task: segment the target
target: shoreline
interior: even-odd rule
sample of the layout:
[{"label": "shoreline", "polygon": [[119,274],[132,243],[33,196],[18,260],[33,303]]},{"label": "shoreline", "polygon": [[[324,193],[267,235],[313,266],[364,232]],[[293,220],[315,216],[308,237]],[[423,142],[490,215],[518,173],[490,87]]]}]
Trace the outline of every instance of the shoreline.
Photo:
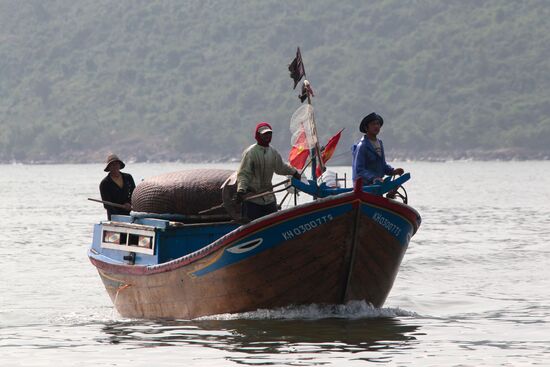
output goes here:
[{"label": "shoreline", "polygon": [[458,161],[541,161],[550,160],[550,151],[536,151],[525,149],[508,149],[486,150],[479,150],[451,151],[432,151],[409,153],[411,152],[392,151],[385,155],[390,157],[395,160],[410,160],[435,162]]},{"label": "shoreline", "polygon": [[[435,151],[417,152],[413,153],[404,151],[394,150],[387,151],[386,158],[388,162],[403,161],[438,162],[465,161],[502,161],[506,162],[521,161],[545,161],[550,160],[550,151],[533,151],[522,149],[502,149],[498,150],[472,150],[448,152]],[[240,157],[227,155],[208,155],[196,153],[192,154],[162,154],[145,159],[142,155],[122,154],[128,163],[157,163],[212,164],[235,163],[240,162]],[[0,164],[4,165],[13,164],[32,165],[65,164],[102,164],[104,159],[96,154],[85,155],[80,154],[70,156],[39,159],[10,160],[0,159]],[[331,162],[336,165],[351,165],[351,153],[349,159],[342,156],[335,156]]]},{"label": "shoreline", "polygon": [[[454,162],[514,162],[537,161],[546,161],[550,160],[549,154],[500,156],[492,154],[480,155],[471,155],[449,156],[435,155],[429,154],[418,156],[396,154],[386,158],[387,162],[431,162],[435,163]],[[221,159],[213,158],[200,160],[190,159],[159,159],[141,160],[130,157],[124,160],[129,163],[171,163],[194,164],[212,164],[237,163],[241,161],[235,158],[225,159]],[[20,164],[23,165],[46,165],[50,164],[54,165],[61,164],[103,164],[103,160],[94,160],[90,159],[82,160],[66,160],[47,159],[43,160],[24,160],[20,161],[14,160],[8,161],[4,160],[0,160],[0,165]],[[351,165],[351,157],[347,163],[341,158],[332,160],[332,164],[340,166]]]}]

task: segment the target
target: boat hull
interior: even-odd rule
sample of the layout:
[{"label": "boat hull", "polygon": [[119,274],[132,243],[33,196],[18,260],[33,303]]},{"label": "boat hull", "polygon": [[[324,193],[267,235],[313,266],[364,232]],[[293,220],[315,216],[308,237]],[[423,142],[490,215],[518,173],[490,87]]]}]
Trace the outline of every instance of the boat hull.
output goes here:
[{"label": "boat hull", "polygon": [[195,254],[164,264],[153,266],[132,266],[103,262],[99,256],[90,255],[117,310],[123,317],[148,318],[190,319],[207,315],[241,312],[303,304],[339,304],[354,300],[364,300],[377,307],[381,307],[390,291],[410,239],[420,224],[418,213],[408,206],[361,192],[355,192],[328,198],[273,214],[255,221],[232,232]]}]

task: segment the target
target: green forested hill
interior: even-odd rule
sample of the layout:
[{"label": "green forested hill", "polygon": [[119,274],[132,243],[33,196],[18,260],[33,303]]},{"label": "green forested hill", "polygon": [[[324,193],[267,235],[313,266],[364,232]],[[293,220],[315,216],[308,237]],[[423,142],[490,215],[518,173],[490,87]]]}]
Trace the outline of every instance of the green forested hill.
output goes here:
[{"label": "green forested hill", "polygon": [[519,152],[534,157],[547,155],[550,150],[550,9],[549,1],[494,0],[483,1],[395,0],[373,1],[292,1],[270,0],[259,1],[157,0],[77,1],[73,0],[31,1],[0,1],[0,161],[85,161],[102,159],[109,150],[137,160],[186,159],[227,159],[237,156],[252,141],[252,130],[258,121],[270,121],[275,127],[274,145],[285,154],[289,148],[288,120],[299,103],[286,67],[295,55],[296,45],[301,47],[308,78],[316,91],[314,102],[319,131],[323,141],[343,127],[347,127],[337,152],[345,152],[359,136],[357,125],[364,115],[374,110],[386,118],[382,136],[389,156],[426,157],[432,155],[458,157],[476,152]]}]

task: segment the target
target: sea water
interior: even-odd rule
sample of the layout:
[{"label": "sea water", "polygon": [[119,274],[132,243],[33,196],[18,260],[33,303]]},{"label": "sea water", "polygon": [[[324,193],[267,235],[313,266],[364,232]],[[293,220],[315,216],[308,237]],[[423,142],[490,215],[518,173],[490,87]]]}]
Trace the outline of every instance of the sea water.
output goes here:
[{"label": "sea water", "polygon": [[[397,366],[550,366],[550,174],[550,162],[459,162],[393,162],[411,173],[412,179],[405,185],[411,205],[419,211],[423,220],[420,230],[412,239],[393,288],[383,308],[377,310],[362,302],[333,306],[316,305],[211,316],[195,320],[155,321],[127,319],[117,315],[95,269],[87,258],[86,252],[91,240],[93,223],[106,218],[102,206],[86,199],[99,198],[98,185],[104,174],[102,165],[0,165],[0,366],[238,366],[362,366],[372,364]],[[200,166],[171,163],[161,164],[128,164],[125,171],[131,173],[136,181],[155,175]],[[350,167],[329,168],[342,175],[350,176]],[[236,164],[216,164],[209,167],[236,169]]]}]

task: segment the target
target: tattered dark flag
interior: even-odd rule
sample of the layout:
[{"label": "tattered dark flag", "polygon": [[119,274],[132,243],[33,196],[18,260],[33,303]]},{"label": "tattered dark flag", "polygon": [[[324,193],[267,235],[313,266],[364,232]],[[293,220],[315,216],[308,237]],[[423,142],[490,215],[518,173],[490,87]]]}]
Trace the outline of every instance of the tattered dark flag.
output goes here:
[{"label": "tattered dark flag", "polygon": [[298,46],[295,59],[289,64],[288,68],[290,72],[290,76],[294,81],[294,89],[295,89],[300,80],[305,76],[305,71],[299,47]]}]

